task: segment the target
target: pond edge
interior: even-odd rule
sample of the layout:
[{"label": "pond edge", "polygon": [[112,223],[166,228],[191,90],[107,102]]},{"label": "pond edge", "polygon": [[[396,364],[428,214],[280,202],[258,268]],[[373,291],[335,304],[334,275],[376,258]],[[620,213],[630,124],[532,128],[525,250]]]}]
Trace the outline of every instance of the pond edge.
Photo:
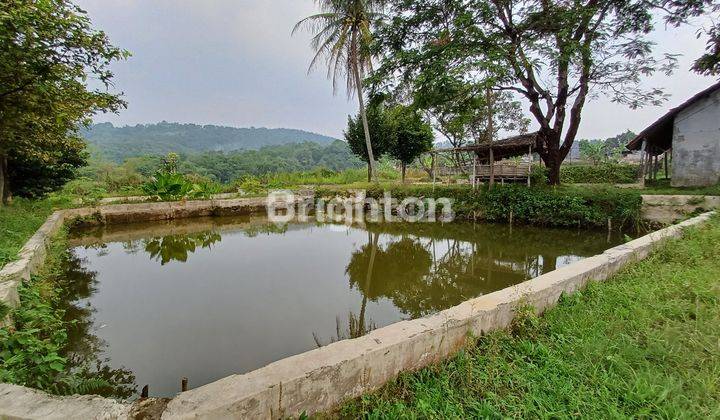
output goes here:
[{"label": "pond edge", "polygon": [[[539,314],[555,305],[563,293],[572,293],[584,287],[588,282],[605,280],[628,264],[646,258],[652,250],[667,239],[681,237],[684,229],[707,221],[714,212],[709,212],[668,227],[514,286],[472,299],[428,317],[398,322],[371,332],[363,337],[336,342],[324,347],[279,360],[264,367],[241,375],[232,375],[178,395],[170,400],[149,398],[140,402],[128,403],[95,396],[60,397],[17,385],[0,384],[0,418],[150,418],[191,418],[274,418],[316,413],[332,409],[342,402],[378,388],[404,371],[412,371],[447,358],[464,346],[468,337],[507,327],[514,317],[514,309],[520,304],[530,304]],[[43,265],[51,238],[66,224],[96,224],[175,219],[179,218],[253,213],[265,210],[265,199],[234,199],[159,203],[125,204],[55,211],[20,251],[18,260],[5,265],[0,272],[0,300],[12,307],[19,305],[17,288]]]}]

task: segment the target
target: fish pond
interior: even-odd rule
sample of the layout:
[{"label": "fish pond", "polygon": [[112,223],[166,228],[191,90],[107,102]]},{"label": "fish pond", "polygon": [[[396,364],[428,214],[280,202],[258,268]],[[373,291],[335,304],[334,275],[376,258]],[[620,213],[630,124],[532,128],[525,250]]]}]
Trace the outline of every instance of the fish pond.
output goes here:
[{"label": "fish pond", "polygon": [[118,386],[116,397],[134,397],[146,383],[152,396],[171,396],[179,392],[181,378],[188,377],[192,388],[235,374],[240,374],[335,341],[355,337],[398,321],[426,316],[468,300],[519,283],[617,245],[623,239],[602,232],[466,223],[377,223],[351,227],[336,224],[294,223],[278,226],[257,215],[118,225],[71,231],[63,278],[67,281],[66,316],[74,321],[67,355],[73,366],[90,366]]}]

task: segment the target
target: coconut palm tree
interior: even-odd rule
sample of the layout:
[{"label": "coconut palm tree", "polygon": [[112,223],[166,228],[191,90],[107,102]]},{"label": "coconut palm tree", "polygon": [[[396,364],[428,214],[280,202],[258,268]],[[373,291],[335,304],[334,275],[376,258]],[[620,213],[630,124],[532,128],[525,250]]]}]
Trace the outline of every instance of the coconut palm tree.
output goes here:
[{"label": "coconut palm tree", "polygon": [[357,93],[364,131],[371,177],[377,181],[374,158],[364,101],[362,83],[365,72],[373,70],[369,48],[372,37],[371,29],[381,18],[378,0],[316,0],[321,13],[309,16],[298,22],[293,29],[293,34],[300,30],[307,30],[313,34],[311,45],[316,52],[307,71],[311,72],[323,58],[328,69],[328,78],[332,80],[334,93],[340,80],[345,79],[348,97]]}]

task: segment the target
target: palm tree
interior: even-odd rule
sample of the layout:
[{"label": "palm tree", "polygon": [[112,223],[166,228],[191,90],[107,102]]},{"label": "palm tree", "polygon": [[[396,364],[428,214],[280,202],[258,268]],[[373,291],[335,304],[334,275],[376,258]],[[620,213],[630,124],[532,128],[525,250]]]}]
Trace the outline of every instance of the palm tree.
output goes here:
[{"label": "palm tree", "polygon": [[371,27],[379,21],[381,16],[376,0],[316,0],[321,13],[306,17],[297,23],[293,29],[293,34],[302,29],[312,32],[311,46],[316,52],[308,68],[310,73],[323,57],[328,68],[328,78],[332,80],[334,93],[336,93],[339,79],[345,78],[348,98],[357,93],[364,132],[371,176],[377,182],[374,158],[364,101],[362,81],[366,70],[373,70],[369,48],[372,37]]}]

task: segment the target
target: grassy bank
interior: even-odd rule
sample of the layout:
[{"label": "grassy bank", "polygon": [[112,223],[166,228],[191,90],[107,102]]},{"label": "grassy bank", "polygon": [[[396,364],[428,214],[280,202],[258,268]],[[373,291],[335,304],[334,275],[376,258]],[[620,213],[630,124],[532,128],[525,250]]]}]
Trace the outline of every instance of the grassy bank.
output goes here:
[{"label": "grassy bank", "polygon": [[720,246],[720,218],[716,217],[706,225],[689,231],[684,239],[672,241],[646,260],[631,267],[604,283],[594,284],[584,291],[563,299],[560,304],[539,319],[524,309],[510,331],[499,331],[485,336],[447,362],[405,375],[378,391],[347,404],[336,414],[346,417],[393,418],[437,418],[510,417],[533,418],[567,417],[608,418],[642,417],[661,418],[720,418]]},{"label": "grassy bank", "polygon": [[[480,188],[474,190],[468,185],[409,185],[387,184],[381,185],[357,184],[353,187],[366,190],[368,197],[382,199],[385,191],[389,191],[394,199],[401,200],[407,197],[448,198],[453,199],[453,210],[457,218],[479,220],[491,222],[515,222],[541,226],[594,227],[607,227],[608,219],[612,220],[612,225],[616,227],[636,227],[640,221],[640,213],[642,202],[639,192],[625,189],[596,187],[592,189],[570,186],[529,188],[523,185],[514,185],[496,186],[492,189]],[[346,186],[318,188],[315,196],[324,197],[352,194]]]},{"label": "grassy bank", "polygon": [[17,256],[18,252],[52,212],[52,203],[48,200],[40,200],[16,199],[12,204],[4,207],[0,207],[0,268],[8,262],[14,260]]}]

